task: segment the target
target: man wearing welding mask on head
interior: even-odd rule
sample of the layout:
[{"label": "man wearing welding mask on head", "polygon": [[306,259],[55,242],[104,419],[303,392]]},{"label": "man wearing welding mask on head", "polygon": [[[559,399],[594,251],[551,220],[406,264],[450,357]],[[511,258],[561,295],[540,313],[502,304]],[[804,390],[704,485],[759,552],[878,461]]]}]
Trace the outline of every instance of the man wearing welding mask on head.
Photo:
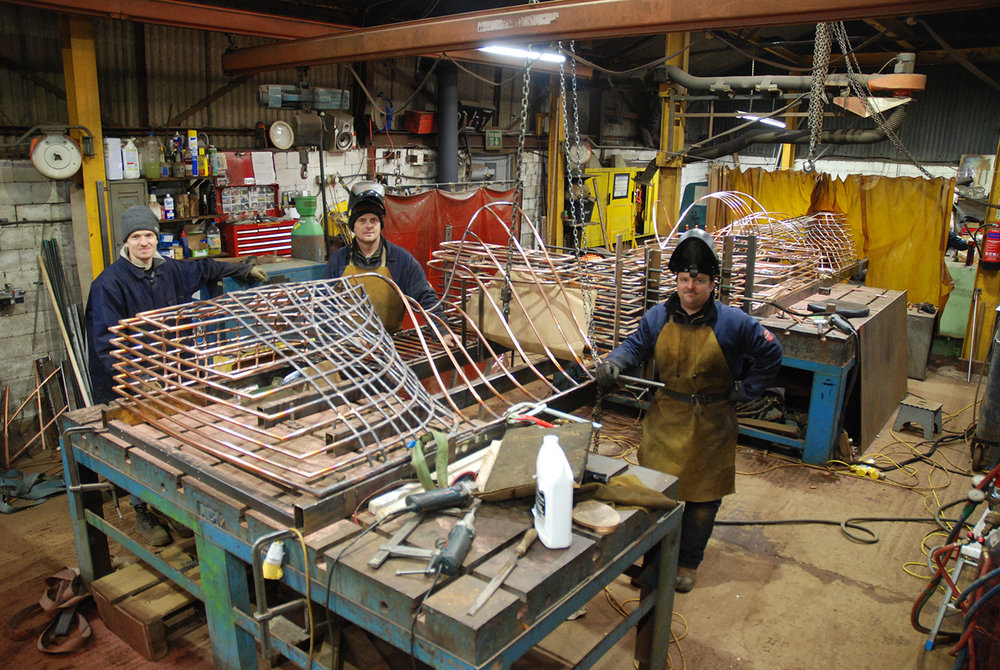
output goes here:
[{"label": "man wearing welding mask on head", "polygon": [[662,388],[658,389],[644,420],[638,456],[640,465],[678,476],[678,499],[685,501],[675,591],[689,592],[695,584],[695,575],[711,535],[722,497],[735,492],[735,458],[738,428],[734,404],[760,397],[779,370],[783,352],[777,339],[753,317],[713,299],[721,267],[711,235],[697,228],[684,232],[670,258],[669,269],[677,274],[677,291],[645,313],[636,331],[606,357],[594,372],[599,385],[613,387],[620,372],[654,359]]},{"label": "man wearing welding mask on head", "polygon": [[[354,237],[350,244],[335,251],[327,262],[327,277],[335,278],[373,272],[392,280],[405,295],[413,299],[425,309],[443,319],[444,311],[419,262],[405,249],[386,240],[383,236],[385,210],[383,186],[376,182],[361,182],[352,187],[348,205],[349,214],[348,223]],[[359,277],[355,280],[362,285],[387,331],[392,335],[400,329],[405,313],[404,305],[395,289],[386,282],[375,277]],[[442,340],[446,346],[455,346],[457,342],[452,334],[446,331]]]}]

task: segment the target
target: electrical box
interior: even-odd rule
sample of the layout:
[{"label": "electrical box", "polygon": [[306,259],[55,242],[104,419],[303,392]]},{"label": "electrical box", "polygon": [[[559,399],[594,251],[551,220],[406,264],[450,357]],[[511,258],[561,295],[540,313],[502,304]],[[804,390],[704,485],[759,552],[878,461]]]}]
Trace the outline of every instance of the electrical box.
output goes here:
[{"label": "electrical box", "polygon": [[648,185],[635,181],[644,168],[619,168],[588,168],[584,170],[584,178],[596,203],[585,230],[586,246],[611,246],[620,233],[624,242],[632,242],[638,237],[652,235],[655,231],[653,219],[653,205],[657,198],[657,181],[655,177]]}]

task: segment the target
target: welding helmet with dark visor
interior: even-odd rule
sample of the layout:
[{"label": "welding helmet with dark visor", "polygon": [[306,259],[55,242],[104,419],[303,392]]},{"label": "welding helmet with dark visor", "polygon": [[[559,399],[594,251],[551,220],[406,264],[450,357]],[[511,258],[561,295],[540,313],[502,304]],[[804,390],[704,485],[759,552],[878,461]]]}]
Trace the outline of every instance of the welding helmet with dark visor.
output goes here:
[{"label": "welding helmet with dark visor", "polygon": [[698,274],[706,274],[715,279],[719,277],[721,269],[720,261],[711,235],[702,229],[698,228],[693,228],[681,234],[678,244],[671,256],[668,265],[669,269],[677,274],[688,272],[692,277]]},{"label": "welding helmet with dark visor", "polygon": [[353,213],[357,207],[364,205],[364,209],[371,211],[380,210],[379,214],[380,218],[385,214],[385,190],[383,185],[377,182],[371,181],[362,181],[352,186],[348,202],[348,212]]}]

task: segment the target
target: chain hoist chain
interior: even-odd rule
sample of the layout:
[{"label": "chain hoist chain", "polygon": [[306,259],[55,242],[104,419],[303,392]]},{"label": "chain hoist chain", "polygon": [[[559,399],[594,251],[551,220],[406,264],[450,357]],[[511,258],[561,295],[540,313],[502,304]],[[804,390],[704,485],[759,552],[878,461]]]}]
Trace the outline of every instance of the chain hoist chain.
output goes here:
[{"label": "chain hoist chain", "polygon": [[932,178],[931,174],[919,163],[906,146],[902,142],[894,130],[888,126],[882,114],[871,104],[868,93],[859,76],[860,71],[853,50],[850,46],[845,26],[842,22],[833,23],[833,31],[837,38],[839,46],[845,57],[845,62],[848,73],[848,80],[852,91],[863,103],[876,124],[886,135],[899,151],[928,179]]},{"label": "chain hoist chain", "polygon": [[[530,67],[532,62],[531,57],[527,56],[522,81],[522,97],[520,113],[520,125],[517,148],[515,156],[514,191],[511,226],[508,237],[507,252],[504,277],[504,286],[501,292],[502,311],[505,321],[509,317],[512,294],[511,280],[510,278],[515,246],[515,236],[520,234],[523,206],[524,184],[524,160],[530,90]],[[536,4],[536,0],[529,4]]]},{"label": "chain hoist chain", "polygon": [[819,143],[822,130],[825,95],[825,87],[829,66],[831,44],[830,25],[826,23],[818,23],[816,27],[811,86],[808,113],[808,121],[810,133],[810,140],[809,151],[805,166],[807,171],[814,171],[814,164],[816,149]]}]

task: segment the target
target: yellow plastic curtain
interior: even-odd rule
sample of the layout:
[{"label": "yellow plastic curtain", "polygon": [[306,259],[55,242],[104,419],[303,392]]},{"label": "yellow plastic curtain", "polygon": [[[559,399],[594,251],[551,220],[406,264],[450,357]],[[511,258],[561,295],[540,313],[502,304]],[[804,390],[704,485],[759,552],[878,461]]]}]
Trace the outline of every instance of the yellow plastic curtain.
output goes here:
[{"label": "yellow plastic curtain", "polygon": [[909,302],[929,302],[942,309],[952,285],[944,260],[953,194],[954,180],[852,175],[832,180],[829,175],[787,171],[770,172],[754,167],[745,171],[734,170],[727,172],[727,190],[743,192],[757,200],[765,210],[774,214],[779,218],[801,216],[820,211],[840,212],[846,216],[858,255],[868,258],[867,286],[907,291]]}]

